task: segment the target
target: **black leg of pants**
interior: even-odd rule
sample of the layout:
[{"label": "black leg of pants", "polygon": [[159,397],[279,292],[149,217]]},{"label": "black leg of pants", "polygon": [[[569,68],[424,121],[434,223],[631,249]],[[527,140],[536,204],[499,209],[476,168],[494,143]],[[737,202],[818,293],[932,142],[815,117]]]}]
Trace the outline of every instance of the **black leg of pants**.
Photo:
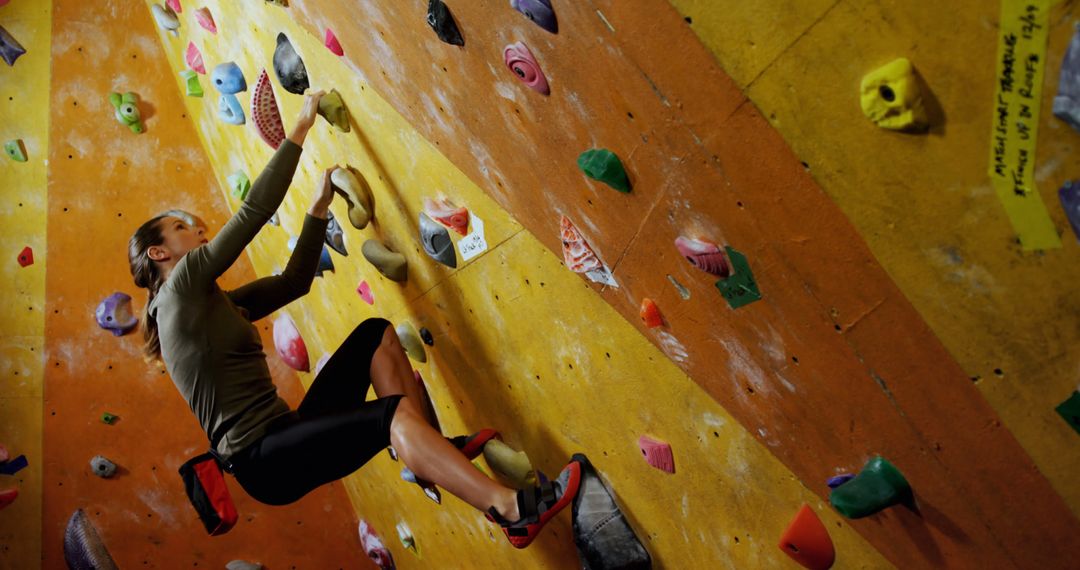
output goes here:
[{"label": "black leg of pants", "polygon": [[275,422],[265,436],[233,457],[236,479],[249,495],[260,502],[271,505],[285,505],[296,501],[317,487],[353,473],[388,445],[391,422],[401,394],[365,401],[370,384],[370,363],[386,329],[391,323],[383,319],[372,318],[362,322],[348,337],[320,371],[297,410]]}]

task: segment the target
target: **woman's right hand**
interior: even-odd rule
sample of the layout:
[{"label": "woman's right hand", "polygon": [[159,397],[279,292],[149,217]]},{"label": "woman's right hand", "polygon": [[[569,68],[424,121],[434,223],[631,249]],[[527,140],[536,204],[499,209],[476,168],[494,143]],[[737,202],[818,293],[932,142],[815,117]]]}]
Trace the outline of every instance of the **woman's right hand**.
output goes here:
[{"label": "woman's right hand", "polygon": [[306,94],[303,107],[297,119],[293,129],[288,138],[298,145],[302,145],[307,133],[315,123],[320,100],[325,93],[322,89]]}]

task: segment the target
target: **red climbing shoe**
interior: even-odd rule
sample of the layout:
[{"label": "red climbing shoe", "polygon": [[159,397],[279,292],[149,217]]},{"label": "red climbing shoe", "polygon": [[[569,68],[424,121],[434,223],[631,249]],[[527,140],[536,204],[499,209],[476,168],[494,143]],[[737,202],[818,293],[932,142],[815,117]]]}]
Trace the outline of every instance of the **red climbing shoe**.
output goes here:
[{"label": "red climbing shoe", "polygon": [[529,546],[547,522],[572,503],[579,490],[581,479],[581,464],[575,459],[568,463],[556,481],[549,481],[542,477],[539,486],[518,491],[517,498],[521,519],[515,522],[506,521],[493,506],[486,516],[490,520],[499,524],[513,546],[520,549]]},{"label": "red climbing shoe", "polygon": [[486,443],[492,439],[501,439],[499,432],[493,429],[486,428],[468,436],[458,436],[447,439],[457,448],[470,460],[474,459],[481,454]]}]

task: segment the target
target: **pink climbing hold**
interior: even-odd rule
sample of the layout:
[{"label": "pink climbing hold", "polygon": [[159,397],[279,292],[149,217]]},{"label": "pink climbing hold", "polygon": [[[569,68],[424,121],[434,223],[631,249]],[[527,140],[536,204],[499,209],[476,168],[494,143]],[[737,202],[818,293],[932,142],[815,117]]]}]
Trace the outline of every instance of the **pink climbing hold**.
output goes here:
[{"label": "pink climbing hold", "polygon": [[325,34],[325,38],[324,42],[326,47],[333,53],[338,56],[343,56],[344,54],[343,49],[335,35],[331,29],[327,28]]},{"label": "pink climbing hold", "polygon": [[467,235],[469,220],[469,212],[467,208],[454,206],[450,201],[444,198],[434,200],[425,197],[423,201],[423,207],[426,214],[430,217],[446,227],[453,230],[463,236]]},{"label": "pink climbing hold", "polygon": [[359,524],[359,533],[362,545],[366,554],[381,570],[394,570],[396,567],[392,556],[373,527],[365,520],[361,520]]},{"label": "pink climbing hold", "polygon": [[0,7],[4,6],[8,4],[10,0],[0,0]]},{"label": "pink climbing hold", "polygon": [[273,334],[275,346],[278,354],[285,363],[295,370],[306,372],[310,370],[309,358],[305,343],[290,317],[286,313],[282,313],[273,323]]},{"label": "pink climbing hold", "polygon": [[370,286],[366,280],[362,280],[358,286],[357,291],[360,296],[367,304],[372,305],[374,304],[374,298]]},{"label": "pink climbing hold", "polygon": [[20,253],[17,258],[20,266],[25,267],[34,264],[34,259],[32,249],[27,245]]},{"label": "pink climbing hold", "polygon": [[281,145],[286,136],[282,120],[277,105],[275,95],[266,70],[264,68],[256,83],[251,100],[251,113],[256,129],[260,136],[271,148],[276,149]]},{"label": "pink climbing hold", "polygon": [[200,26],[214,34],[217,34],[217,29],[216,24],[211,13],[207,7],[203,7],[194,12],[194,16]]},{"label": "pink climbing hold", "polygon": [[0,444],[0,464],[8,461],[10,457],[9,453],[7,449],[4,445]]},{"label": "pink climbing hold", "polygon": [[670,445],[643,435],[639,439],[639,446],[646,460],[651,466],[669,473],[674,473],[675,469],[672,451]]},{"label": "pink climbing hold", "polygon": [[0,510],[8,506],[13,503],[18,496],[18,489],[12,488],[0,490]]},{"label": "pink climbing hold", "polygon": [[724,278],[730,276],[731,270],[723,252],[716,244],[708,241],[679,236],[675,241],[675,245],[679,252],[693,265],[706,272]]},{"label": "pink climbing hold", "polygon": [[564,216],[561,219],[561,235],[565,264],[570,270],[579,273],[584,273],[602,268],[601,262],[585,239],[569,219]]},{"label": "pink climbing hold", "polygon": [[203,60],[202,54],[193,42],[189,42],[185,55],[186,62],[189,68],[200,74],[206,75],[206,71]]},{"label": "pink climbing hold", "polygon": [[179,14],[183,12],[180,0],[166,0],[165,4],[175,12]]}]

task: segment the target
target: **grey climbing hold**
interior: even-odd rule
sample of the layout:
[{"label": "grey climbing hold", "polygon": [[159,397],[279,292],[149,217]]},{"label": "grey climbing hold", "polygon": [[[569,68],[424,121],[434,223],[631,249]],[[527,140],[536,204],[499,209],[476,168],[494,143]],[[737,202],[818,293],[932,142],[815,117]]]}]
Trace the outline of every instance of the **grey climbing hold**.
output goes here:
[{"label": "grey climbing hold", "polygon": [[295,50],[285,33],[278,33],[277,42],[273,58],[273,64],[274,70],[283,88],[288,92],[302,95],[310,85],[305,64]]},{"label": "grey climbing hold", "polygon": [[1076,25],[1076,30],[1067,50],[1066,54],[1062,63],[1059,78],[1058,92],[1053,101],[1053,112],[1056,117],[1067,123],[1080,132],[1080,21]]},{"label": "grey climbing hold", "polygon": [[459,30],[449,9],[442,0],[429,0],[427,19],[428,23],[442,41],[453,45],[464,46],[464,40]]},{"label": "grey climbing hold", "polygon": [[348,218],[355,229],[364,229],[370,221],[374,214],[372,193],[363,177],[354,172],[349,166],[335,169],[331,174],[331,182],[333,191],[344,198],[348,207]]},{"label": "grey climbing hold", "polygon": [[406,321],[397,326],[395,330],[399,338],[399,340],[407,355],[414,360],[423,363],[427,362],[426,352],[422,341],[413,325],[410,322]]},{"label": "grey climbing hold", "polygon": [[362,246],[362,253],[366,260],[374,266],[384,276],[394,281],[403,282],[407,280],[408,264],[404,255],[390,250],[379,241],[372,239],[366,241]]},{"label": "grey climbing hold", "polygon": [[328,222],[325,239],[326,244],[343,256],[348,256],[344,240],[344,234],[342,229],[332,212],[328,212]]},{"label": "grey climbing hold", "polygon": [[81,508],[76,510],[68,521],[64,536],[64,554],[65,560],[70,570],[119,570],[117,566],[85,512]]},{"label": "grey climbing hold", "polygon": [[174,36],[178,34],[180,23],[176,13],[171,7],[154,4],[151,8],[155,20],[160,28],[173,34]]},{"label": "grey climbing hold", "polygon": [[421,327],[419,330],[420,337],[424,344],[430,346],[434,346],[434,340],[431,332],[426,328]]},{"label": "grey climbing hold", "polygon": [[584,568],[595,569],[644,570],[651,568],[651,557],[618,506],[610,489],[583,454],[574,454],[571,461],[579,461],[581,468],[581,484],[572,504],[572,525],[575,544]]},{"label": "grey climbing hold", "polygon": [[104,457],[99,455],[93,458],[90,463],[93,473],[102,478],[111,478],[116,472],[117,468],[115,464]]},{"label": "grey climbing hold", "polygon": [[226,566],[227,570],[263,570],[263,565],[242,560],[232,560]]},{"label": "grey climbing hold", "polygon": [[451,268],[457,268],[456,252],[452,241],[446,228],[434,221],[422,210],[419,214],[419,229],[421,242],[424,250],[431,258]]}]

